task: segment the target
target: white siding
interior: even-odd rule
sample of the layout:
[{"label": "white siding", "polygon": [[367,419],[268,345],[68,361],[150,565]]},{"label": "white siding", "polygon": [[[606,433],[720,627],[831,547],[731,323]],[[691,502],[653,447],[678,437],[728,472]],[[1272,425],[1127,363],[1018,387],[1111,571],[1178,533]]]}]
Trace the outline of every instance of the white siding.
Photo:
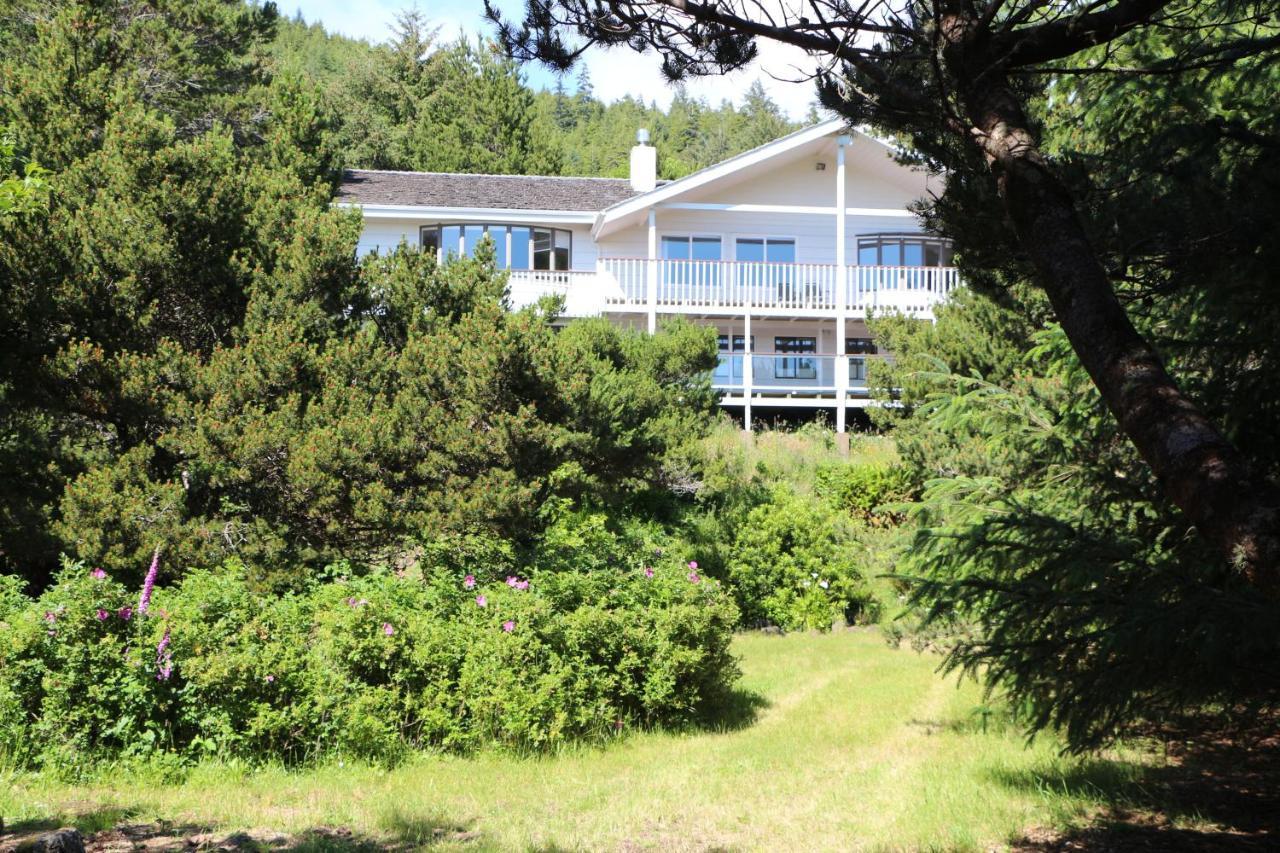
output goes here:
[{"label": "white siding", "polygon": [[[658,209],[655,216],[659,239],[666,235],[711,234],[722,237],[722,258],[734,260],[734,247],[737,237],[791,237],[797,241],[796,260],[801,263],[836,263],[835,215]],[[811,159],[797,160],[770,172],[745,177],[731,186],[701,192],[689,199],[701,203],[734,204],[761,204],[834,207],[836,192],[836,168],[833,158],[827,158],[825,171],[817,171]],[[893,182],[883,175],[884,166],[862,167],[851,154],[846,170],[848,207],[902,210],[925,193],[924,178],[889,163],[902,177]],[[922,229],[914,216],[851,215],[846,218],[847,238],[846,256],[848,264],[856,263],[857,236],[876,233],[915,232]],[[600,254],[609,257],[647,257],[647,226],[640,224],[607,236],[599,245]],[[878,149],[865,156],[884,156]]]},{"label": "white siding", "polygon": [[[746,213],[711,211],[658,210],[656,216],[657,236],[694,234],[720,236],[722,240],[722,257],[726,260],[734,260],[734,248],[738,237],[790,237],[796,240],[796,260],[800,263],[836,263],[835,215]],[[915,232],[921,230],[918,221],[913,217],[851,215],[846,218],[847,239],[846,258],[848,264],[856,263],[857,236],[878,233]],[[600,255],[610,257],[647,257],[647,226],[627,228],[604,239],[599,245]]]}]

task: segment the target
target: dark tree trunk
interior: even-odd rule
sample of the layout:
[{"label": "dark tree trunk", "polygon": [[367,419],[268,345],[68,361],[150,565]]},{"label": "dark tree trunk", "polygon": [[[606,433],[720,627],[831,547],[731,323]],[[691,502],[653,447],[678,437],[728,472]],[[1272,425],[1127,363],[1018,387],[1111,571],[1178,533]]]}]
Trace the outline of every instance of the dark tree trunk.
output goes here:
[{"label": "dark tree trunk", "polygon": [[1253,475],[1243,457],[1169,375],[1157,353],[1133,326],[1115,294],[1097,254],[1089,242],[1071,194],[1044,160],[1018,100],[1005,80],[993,79],[985,62],[985,79],[965,94],[973,142],[981,148],[996,179],[1006,213],[1073,348],[1119,424],[1157,476],[1168,498],[1249,582],[1272,597],[1280,596],[1280,496],[1273,485]]}]

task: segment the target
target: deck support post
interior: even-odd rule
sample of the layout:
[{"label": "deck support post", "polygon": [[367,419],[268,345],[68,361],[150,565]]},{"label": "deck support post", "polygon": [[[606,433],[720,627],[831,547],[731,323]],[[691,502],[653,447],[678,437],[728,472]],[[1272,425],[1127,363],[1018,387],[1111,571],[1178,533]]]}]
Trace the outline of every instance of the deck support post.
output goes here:
[{"label": "deck support post", "polygon": [[836,196],[836,263],[834,289],[834,302],[836,318],[836,351],[835,366],[836,430],[839,435],[847,432],[847,402],[849,379],[849,360],[846,347],[847,335],[847,284],[848,280],[846,226],[847,199],[846,166],[846,148],[850,141],[849,136],[841,134],[837,139]]},{"label": "deck support post", "polygon": [[647,326],[649,334],[654,334],[656,330],[656,309],[658,282],[656,211],[650,207],[647,220],[648,240],[648,258],[646,274],[647,308]]},{"label": "deck support post", "polygon": [[[752,410],[753,360],[751,313],[750,300],[746,300],[746,308],[744,316],[744,347],[742,372],[743,376],[743,393],[744,403],[743,428],[745,432],[750,433],[752,429]],[[729,349],[732,354],[732,335],[730,335],[730,344]]]}]

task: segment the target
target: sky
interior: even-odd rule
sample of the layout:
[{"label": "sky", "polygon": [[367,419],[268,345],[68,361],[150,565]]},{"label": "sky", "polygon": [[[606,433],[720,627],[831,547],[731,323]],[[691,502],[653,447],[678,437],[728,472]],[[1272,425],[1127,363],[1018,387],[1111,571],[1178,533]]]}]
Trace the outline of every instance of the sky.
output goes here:
[{"label": "sky", "polygon": [[[687,81],[686,90],[715,104],[726,98],[738,103],[752,81],[759,79],[774,100],[794,120],[802,120],[815,96],[814,83],[801,79],[813,65],[799,50],[767,42],[760,42],[760,58],[750,67],[729,76]],[[638,54],[626,48],[595,49],[584,58],[596,97],[610,102],[629,94],[667,107],[674,91],[660,74],[658,56]],[[328,31],[377,42],[387,39],[397,11],[415,5],[414,0],[363,0],[357,3],[340,0],[276,0],[282,14],[292,15],[299,10],[307,22],[321,22]],[[441,37],[450,38],[459,33],[492,32],[484,17],[482,0],[418,0],[416,6],[432,21],[441,27]],[[550,88],[555,84],[554,73],[532,63],[524,68],[529,82],[535,87]],[[502,0],[499,6],[518,19],[523,0]],[[565,82],[572,91],[572,79]]]}]

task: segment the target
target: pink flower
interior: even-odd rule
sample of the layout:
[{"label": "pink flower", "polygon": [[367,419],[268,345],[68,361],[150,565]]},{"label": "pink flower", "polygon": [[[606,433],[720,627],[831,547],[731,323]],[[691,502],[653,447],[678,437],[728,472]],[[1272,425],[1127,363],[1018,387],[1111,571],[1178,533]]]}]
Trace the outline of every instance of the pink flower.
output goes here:
[{"label": "pink flower", "polygon": [[506,620],[502,625],[502,630],[507,633],[513,632],[516,623],[512,620]]},{"label": "pink flower", "polygon": [[96,610],[95,616],[98,621],[104,621],[109,618],[110,612],[104,609],[100,608]]},{"label": "pink flower", "polygon": [[55,623],[57,619],[56,613],[52,611],[46,611],[43,617],[44,621],[45,621],[51,624]]},{"label": "pink flower", "polygon": [[90,573],[93,578],[100,580],[104,579],[107,576],[104,570],[100,568],[96,568]]},{"label": "pink flower", "polygon": [[124,621],[129,621],[133,613],[133,609],[127,606],[120,608],[117,612],[117,616]]},{"label": "pink flower", "polygon": [[487,607],[487,598],[482,594],[477,596],[475,600],[477,605],[480,607]]},{"label": "pink flower", "polygon": [[153,553],[153,559],[145,578],[137,609],[138,614],[144,614],[148,611],[151,597],[158,573],[161,548],[158,544]]},{"label": "pink flower", "polygon": [[465,576],[463,583],[464,588],[469,590],[474,588],[476,584],[475,576],[469,574]]},{"label": "pink flower", "polygon": [[688,578],[691,583],[699,583],[701,579],[698,574],[694,571],[689,573]]},{"label": "pink flower", "polygon": [[647,578],[653,578],[655,573],[653,567],[645,567],[644,572],[644,576]]},{"label": "pink flower", "polygon": [[517,577],[513,576],[508,576],[506,579],[506,584],[510,587],[515,588],[519,582]]},{"label": "pink flower", "polygon": [[165,632],[157,647],[157,680],[167,681],[172,673],[172,657],[168,649],[170,642],[170,632],[168,627],[166,626]]},{"label": "pink flower", "polygon": [[698,568],[698,563],[695,561],[690,561],[687,566],[692,570],[696,571]]},{"label": "pink flower", "polygon": [[390,636],[394,635],[395,631],[393,627],[390,623],[382,623],[382,631],[386,636]]},{"label": "pink flower", "polygon": [[273,683],[275,679],[274,675],[268,674],[265,678],[266,683]]}]

